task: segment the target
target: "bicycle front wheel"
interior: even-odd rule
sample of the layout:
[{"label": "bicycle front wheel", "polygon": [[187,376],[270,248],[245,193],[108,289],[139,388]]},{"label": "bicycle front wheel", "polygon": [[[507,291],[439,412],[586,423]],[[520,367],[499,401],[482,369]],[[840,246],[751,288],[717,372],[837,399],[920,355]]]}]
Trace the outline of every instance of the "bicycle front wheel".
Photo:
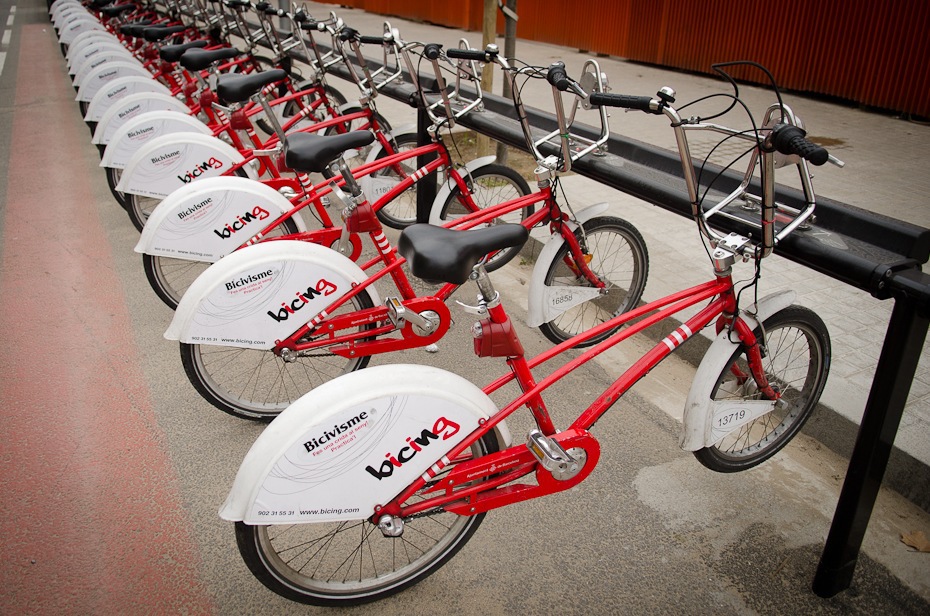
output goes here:
[{"label": "bicycle front wheel", "polygon": [[[569,307],[541,325],[540,330],[551,342],[560,343],[637,306],[645,287],[648,275],[648,254],[645,242],[638,230],[626,220],[613,217],[596,217],[585,222],[575,233],[590,269],[605,286],[596,293],[582,291],[595,288],[577,265],[568,244],[564,243],[548,266],[544,279],[545,290],[544,297],[555,306],[564,305]],[[577,346],[582,347],[593,345],[611,335],[616,329],[603,333]]]},{"label": "bicycle front wheel", "polygon": [[[433,573],[461,549],[482,522],[485,514],[466,516],[436,510],[404,520],[404,533],[396,538],[385,537],[377,527],[367,520],[310,524],[251,526],[238,521],[235,526],[237,544],[242,558],[257,579],[274,592],[293,601],[320,606],[354,605],[371,602],[394,594],[418,582]],[[472,446],[471,457],[482,456],[497,450],[493,435],[486,435]],[[425,489],[442,480],[444,473],[436,477]]]},{"label": "bicycle front wheel", "polygon": [[[417,222],[417,186],[415,182],[410,188],[379,208],[377,212],[378,217],[381,222],[391,228],[401,230]],[[395,185],[407,177],[411,176],[417,169],[417,160],[414,156],[371,173],[371,183],[373,194],[367,194],[369,201],[373,203]],[[390,152],[382,148],[375,160],[380,160],[394,154],[400,154],[414,150],[418,147],[418,139],[416,134],[410,133],[402,133],[391,140],[395,151]]]},{"label": "bicycle front wheel", "polygon": [[[172,310],[176,309],[182,296],[197,277],[212,264],[208,262],[189,260],[157,255],[143,254],[143,265],[146,277],[158,297]],[[269,238],[298,233],[297,227],[292,219],[288,219],[267,233],[262,237]]]},{"label": "bicycle front wheel", "polygon": [[[530,194],[531,190],[525,179],[512,168],[498,164],[488,164],[463,177],[467,185],[473,204],[480,210]],[[457,186],[451,191],[440,211],[441,223],[446,223],[455,219],[476,211],[468,202],[467,198]],[[500,250],[485,263],[486,270],[490,272],[500,268],[516,256],[520,250],[520,246]],[[516,211],[510,212],[494,219],[490,224],[503,224],[514,223],[519,224],[534,212],[535,206],[531,205]]]},{"label": "bicycle front wheel", "polygon": [[[826,326],[817,314],[801,306],[791,306],[776,313],[764,321],[765,349],[763,364],[768,381],[781,395],[780,402],[768,413],[736,429],[714,445],[693,452],[697,459],[705,466],[717,472],[737,472],[753,467],[773,456],[795,436],[815,409],[827,379],[831,357],[831,344]],[[741,345],[719,376],[712,393],[713,400],[764,400],[751,376],[745,355],[745,347]]]},{"label": "bicycle front wheel", "polygon": [[[181,360],[190,382],[207,401],[223,411],[242,418],[269,422],[298,398],[319,385],[343,374],[366,367],[370,360],[369,356],[346,358],[328,351],[325,347],[300,353],[290,361],[286,361],[271,351],[202,344],[190,344],[181,342],[180,347]],[[364,289],[329,316],[334,316],[374,307],[370,296]],[[362,332],[374,328],[376,324],[365,324],[358,327],[357,331]]]}]

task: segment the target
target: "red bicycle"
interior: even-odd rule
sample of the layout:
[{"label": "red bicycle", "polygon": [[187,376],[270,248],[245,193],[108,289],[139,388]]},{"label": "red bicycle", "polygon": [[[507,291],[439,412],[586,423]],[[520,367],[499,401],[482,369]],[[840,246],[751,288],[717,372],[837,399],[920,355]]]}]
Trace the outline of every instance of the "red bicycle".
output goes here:
[{"label": "red bicycle", "polygon": [[[791,304],[793,293],[770,296],[741,309],[740,292],[757,284],[760,262],[814,211],[813,192],[803,212],[783,210],[774,200],[776,157],[798,169],[805,189],[811,187],[807,160],[819,164],[831,159],[825,150],[807,141],[792,111],[780,102],[768,108],[762,125],[739,131],[693,117],[684,120],[673,107],[674,92],[664,87],[655,98],[592,93],[587,102],[666,115],[674,126],[695,221],[706,244],[713,276],[709,281],[636,308],[529,360],[479,259],[487,250],[524,241],[527,230],[515,225],[462,233],[419,224],[404,231],[399,247],[416,275],[457,283],[469,277],[477,283],[486,317],[474,327],[476,355],[505,359],[511,372],[481,389],[455,374],[424,366],[382,366],[336,378],[306,395],[276,418],[248,452],[220,516],[235,523],[237,547],[250,570],[269,589],[292,600],[319,605],[349,605],[380,599],[410,586],[434,572],[466,543],[489,510],[573,488],[591,474],[602,452],[591,429],[630,387],[693,335],[712,325],[717,335],[697,371],[687,403],[680,444],[706,466],[720,472],[742,471],[766,460],[788,443],[813,411],[826,381],[831,357],[829,336],[821,319],[811,311]],[[690,307],[704,305],[696,313],[635,362],[566,427],[557,428],[542,395],[573,370],[636,333]],[[746,141],[751,152],[745,184],[712,205],[689,156],[687,133],[710,130],[726,139]],[[620,325],[627,326],[536,382],[532,369]],[[755,208],[753,237],[718,233],[709,223],[721,214],[747,220],[744,210]],[[524,441],[511,444],[504,420],[525,406],[537,424]],[[523,392],[501,409],[487,396],[514,380]],[[732,267],[743,260],[756,265],[754,279],[741,289],[733,280]],[[563,75],[552,75],[552,85],[582,94],[580,85]],[[754,170],[761,177],[761,195],[750,188]]]}]

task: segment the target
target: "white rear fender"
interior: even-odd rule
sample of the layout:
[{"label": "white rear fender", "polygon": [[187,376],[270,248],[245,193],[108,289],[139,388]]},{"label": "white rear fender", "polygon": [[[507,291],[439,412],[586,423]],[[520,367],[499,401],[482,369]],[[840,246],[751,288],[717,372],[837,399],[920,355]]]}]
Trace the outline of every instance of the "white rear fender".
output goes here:
[{"label": "white rear fender", "polygon": [[119,44],[118,39],[107,31],[95,29],[79,34],[69,46],[66,55],[66,59],[70,60],[76,57],[79,52],[87,47],[102,42],[115,42]]},{"label": "white rear fender", "polygon": [[[284,196],[260,182],[235,176],[210,178],[187,185],[173,192],[158,204],[147,220],[135,250],[140,253],[213,263],[231,252],[282,214],[291,210],[293,206]],[[299,231],[306,231],[306,225],[300,215],[292,217]]]},{"label": "white rear fender", "polygon": [[99,42],[105,39],[94,40],[92,44],[83,44],[81,49],[77,51],[73,57],[73,61],[68,61],[69,74],[75,76],[71,79],[74,83],[80,73],[99,59],[103,57],[115,55],[120,58],[134,58],[128,50],[117,42]]},{"label": "white rear fender", "polygon": [[191,132],[212,136],[213,132],[206,124],[184,112],[172,111],[150,111],[132,118],[118,128],[108,142],[99,166],[124,169],[135,153],[147,143],[155,138],[174,133]]},{"label": "white rear fender", "polygon": [[121,62],[126,62],[139,64],[137,60],[124,48],[120,49],[112,49],[103,51],[88,58],[75,68],[73,83],[77,88],[85,83],[90,74],[108,63]]},{"label": "white rear fender", "polygon": [[58,17],[62,15],[77,10],[87,13],[87,11],[80,3],[75,0],[55,0],[49,8],[49,15],[52,22],[57,24]]},{"label": "white rear fender", "polygon": [[115,39],[108,39],[104,37],[100,37],[96,39],[86,39],[80,43],[73,44],[69,50],[68,56],[66,62],[69,69],[69,74],[73,76],[77,73],[78,68],[87,60],[103,52],[110,51],[120,51],[131,56],[132,54]]},{"label": "white rear fender", "polygon": [[[214,137],[196,133],[174,133],[152,139],[132,156],[121,176],[116,189],[121,192],[159,198],[164,198],[175,190],[194,181],[222,175],[245,159],[236,149]],[[243,169],[255,180],[255,174],[250,165],[244,165]]]},{"label": "white rear fender", "polygon": [[[366,274],[351,260],[330,249],[311,243],[293,240],[277,240],[255,244],[233,252],[212,265],[199,276],[182,297],[165,337],[187,343],[201,343],[267,350],[273,348],[277,341],[287,337],[367,278]],[[381,304],[373,285],[368,290],[375,305]]]},{"label": "white rear fender", "polygon": [[[437,194],[431,207],[429,219],[429,223],[435,225],[440,226],[444,223],[441,218],[441,212],[442,208],[452,191],[456,186],[453,180],[449,177],[437,190]],[[480,168],[493,163],[496,161],[496,156],[487,156],[475,159],[465,164],[465,168],[461,175],[467,177],[467,174],[477,171]]]},{"label": "white rear fender", "polygon": [[[118,95],[92,111],[89,107],[85,120],[97,122],[92,142],[99,145],[106,145],[116,132],[128,121],[150,111],[173,111],[179,113],[186,113],[190,110],[183,102],[171,96],[168,90],[153,80],[149,80],[148,84],[136,83],[126,83],[125,80],[142,79],[135,77],[129,77],[117,81],[124,82],[117,87],[129,89],[128,93]],[[99,100],[105,90],[100,91],[90,105]]]},{"label": "white rear fender", "polygon": [[[765,401],[740,402],[742,412],[739,420],[734,417],[733,401],[714,402],[711,397],[718,378],[739,346],[738,339],[731,341],[729,332],[725,330],[717,336],[704,356],[695,374],[686,402],[680,439],[680,447],[687,451],[694,451],[713,445],[727,434],[772,409],[775,402]],[[748,309],[757,316],[751,318],[744,310],[740,315],[753,330],[760,322],[792,304],[796,296],[795,292],[789,290],[767,296],[760,301],[756,310]]]},{"label": "white rear fender", "polygon": [[93,100],[94,95],[109,82],[122,77],[136,76],[152,78],[151,73],[135,60],[129,61],[123,61],[119,60],[106,63],[89,72],[81,83],[76,83],[78,90],[75,100],[88,103]]},{"label": "white rear fender", "polygon": [[[527,326],[536,327],[551,320],[570,308],[599,296],[597,289],[579,286],[551,287],[545,285],[545,277],[550,264],[566,241],[560,234],[553,234],[538,255],[531,277],[528,292],[528,307]],[[579,211],[575,221],[567,223],[573,232],[579,225],[607,211],[610,205],[606,203],[598,203]]]},{"label": "white rear fender", "polygon": [[259,436],[241,464],[230,493],[219,514],[222,519],[257,524],[365,519],[373,516],[376,506],[388,503],[420,475],[433,476],[449,463],[445,455],[498,409],[480,389],[460,376],[434,367],[394,364],[352,372],[317,387],[282,412]]},{"label": "white rear fender", "polygon": [[68,9],[61,12],[55,16],[52,20],[54,27],[58,30],[65,28],[76,21],[81,20],[94,20],[100,22],[95,17],[82,7],[69,7]]},{"label": "white rear fender", "polygon": [[81,18],[69,23],[59,30],[59,44],[69,46],[80,34],[93,30],[102,32],[106,32],[104,26],[92,16],[88,15],[87,19]]}]

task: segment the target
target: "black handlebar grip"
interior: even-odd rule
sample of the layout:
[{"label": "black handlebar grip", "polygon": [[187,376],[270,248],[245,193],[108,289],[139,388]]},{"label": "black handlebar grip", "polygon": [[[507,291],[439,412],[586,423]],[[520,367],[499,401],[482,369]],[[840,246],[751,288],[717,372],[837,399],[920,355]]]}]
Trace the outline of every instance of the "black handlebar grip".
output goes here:
[{"label": "black handlebar grip", "polygon": [[548,82],[551,85],[562,91],[567,90],[569,83],[567,73],[565,70],[564,64],[556,63],[551,66],[548,70],[546,78]]},{"label": "black handlebar grip", "polygon": [[440,57],[441,53],[442,45],[434,43],[430,43],[425,45],[423,50],[423,54],[425,58],[432,61],[436,60]]},{"label": "black handlebar grip", "polygon": [[359,41],[363,44],[375,44],[379,45],[384,43],[384,38],[381,36],[369,36],[363,35],[359,37]]},{"label": "black handlebar grip", "polygon": [[651,105],[652,99],[646,96],[637,96],[608,93],[591,93],[589,100],[590,104],[597,106],[606,106],[623,108],[628,109],[640,110],[649,113],[659,113],[659,111],[652,109]]},{"label": "black handlebar grip", "polygon": [[298,23],[304,23],[308,17],[306,13],[302,10],[298,10],[293,16],[294,21]]},{"label": "black handlebar grip", "polygon": [[495,54],[492,54],[483,50],[452,48],[446,50],[446,56],[452,59],[458,59],[473,60],[483,62],[489,62]]},{"label": "black handlebar grip", "polygon": [[347,26],[340,31],[339,36],[340,40],[344,41],[355,40],[359,39],[359,33],[354,29]]},{"label": "black handlebar grip", "polygon": [[826,149],[806,139],[806,131],[796,126],[782,125],[775,128],[773,132],[773,145],[778,152],[788,155],[796,154],[817,166],[825,164],[829,158],[829,154]]},{"label": "black handlebar grip", "polygon": [[266,11],[271,5],[270,3],[263,1],[256,3],[254,6],[257,11]]}]

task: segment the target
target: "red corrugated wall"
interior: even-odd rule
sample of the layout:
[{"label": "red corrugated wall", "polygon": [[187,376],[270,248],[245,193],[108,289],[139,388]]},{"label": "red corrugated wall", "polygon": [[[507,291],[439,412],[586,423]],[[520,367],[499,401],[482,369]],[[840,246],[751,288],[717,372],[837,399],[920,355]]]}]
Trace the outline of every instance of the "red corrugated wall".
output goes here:
[{"label": "red corrugated wall", "polygon": [[[831,96],[890,111],[930,118],[930,0],[894,0],[887,2],[852,0],[830,3],[814,0],[784,0],[776,4],[733,0],[655,0],[651,3],[632,0],[518,0],[518,38],[551,43],[658,65],[709,73],[711,63],[735,60],[753,60],[769,68],[783,88]],[[338,0],[335,4],[477,31],[481,29],[483,0]],[[756,80],[758,73],[746,72],[739,77]],[[501,33],[504,25],[499,15],[498,28]]]}]

